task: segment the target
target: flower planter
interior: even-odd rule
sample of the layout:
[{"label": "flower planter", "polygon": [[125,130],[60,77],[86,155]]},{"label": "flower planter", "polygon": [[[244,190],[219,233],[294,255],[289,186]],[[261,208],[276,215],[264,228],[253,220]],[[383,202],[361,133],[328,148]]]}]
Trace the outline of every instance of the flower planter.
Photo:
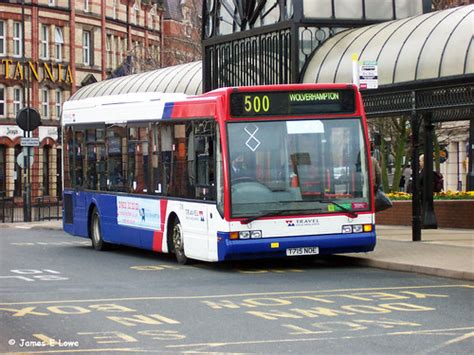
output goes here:
[{"label": "flower planter", "polygon": [[[474,229],[474,200],[434,200],[434,207],[437,223],[439,228],[461,228]],[[376,214],[376,224],[389,225],[412,225],[412,204],[411,200],[404,200],[402,201],[393,201],[393,207],[389,209]]]}]

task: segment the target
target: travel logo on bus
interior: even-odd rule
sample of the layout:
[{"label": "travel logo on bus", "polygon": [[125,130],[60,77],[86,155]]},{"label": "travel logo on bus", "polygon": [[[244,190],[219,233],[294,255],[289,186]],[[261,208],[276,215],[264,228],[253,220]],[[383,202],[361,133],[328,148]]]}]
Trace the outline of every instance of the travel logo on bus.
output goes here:
[{"label": "travel logo on bus", "polygon": [[314,218],[308,218],[310,219],[292,220],[287,220],[285,221],[288,227],[302,227],[319,225],[320,224],[318,219]]},{"label": "travel logo on bus", "polygon": [[186,209],[185,210],[185,215],[187,220],[190,220],[203,222],[205,221],[204,212],[200,210]]}]

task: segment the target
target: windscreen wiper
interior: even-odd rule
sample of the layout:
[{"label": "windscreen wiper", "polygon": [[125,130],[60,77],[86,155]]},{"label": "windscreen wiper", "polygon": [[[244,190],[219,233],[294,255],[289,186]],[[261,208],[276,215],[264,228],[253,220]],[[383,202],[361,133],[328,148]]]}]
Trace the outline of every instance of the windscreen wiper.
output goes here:
[{"label": "windscreen wiper", "polygon": [[[281,215],[285,215],[293,212],[293,213],[297,212],[298,213],[304,213],[304,212],[308,213],[310,211],[297,209],[292,210],[284,209],[286,210],[281,210],[265,211],[262,213],[258,215],[252,216],[240,222],[243,224],[247,224],[250,223],[255,220],[263,217],[276,216]],[[312,209],[311,211],[313,212],[316,210]],[[317,209],[320,210],[322,209]]]},{"label": "windscreen wiper", "polygon": [[320,199],[322,200],[317,200],[317,202],[324,203],[332,204],[338,207],[344,212],[346,212],[349,216],[353,218],[357,218],[358,216],[359,215],[355,212],[349,209],[338,203],[331,200],[324,200]]},{"label": "windscreen wiper", "polygon": [[252,216],[240,222],[243,224],[248,224],[257,219],[264,217],[274,216],[281,215],[285,214],[289,212],[288,210],[275,210],[271,211],[267,211],[258,215]]}]

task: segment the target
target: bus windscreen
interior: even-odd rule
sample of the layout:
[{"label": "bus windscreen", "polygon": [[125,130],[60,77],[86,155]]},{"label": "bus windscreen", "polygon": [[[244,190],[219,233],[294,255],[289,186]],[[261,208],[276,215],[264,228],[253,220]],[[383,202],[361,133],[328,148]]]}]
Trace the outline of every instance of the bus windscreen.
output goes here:
[{"label": "bus windscreen", "polygon": [[232,117],[247,117],[270,116],[293,115],[310,115],[334,113],[355,113],[355,98],[354,91],[349,89],[343,90],[312,90],[290,91],[256,92],[237,92],[231,94],[230,103],[230,113]]}]

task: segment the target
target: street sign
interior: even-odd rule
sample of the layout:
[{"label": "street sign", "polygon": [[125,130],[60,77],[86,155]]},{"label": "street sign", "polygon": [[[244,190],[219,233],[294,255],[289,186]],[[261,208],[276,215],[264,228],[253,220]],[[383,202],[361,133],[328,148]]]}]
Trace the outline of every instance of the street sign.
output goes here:
[{"label": "street sign", "polygon": [[39,138],[37,137],[22,137],[21,140],[21,146],[24,147],[38,147],[39,145]]},{"label": "street sign", "polygon": [[[27,165],[26,160],[27,154],[26,156],[25,152],[21,152],[17,157],[17,163],[23,170]],[[29,162],[29,167],[31,168],[33,164],[34,160],[34,155],[30,153]]]},{"label": "street sign", "polygon": [[16,122],[21,129],[25,131],[32,131],[36,129],[41,124],[41,120],[40,115],[37,110],[31,107],[25,107],[19,111],[16,118]]},{"label": "street sign", "polygon": [[359,85],[360,89],[378,89],[378,65],[376,61],[364,61],[359,68]]}]

